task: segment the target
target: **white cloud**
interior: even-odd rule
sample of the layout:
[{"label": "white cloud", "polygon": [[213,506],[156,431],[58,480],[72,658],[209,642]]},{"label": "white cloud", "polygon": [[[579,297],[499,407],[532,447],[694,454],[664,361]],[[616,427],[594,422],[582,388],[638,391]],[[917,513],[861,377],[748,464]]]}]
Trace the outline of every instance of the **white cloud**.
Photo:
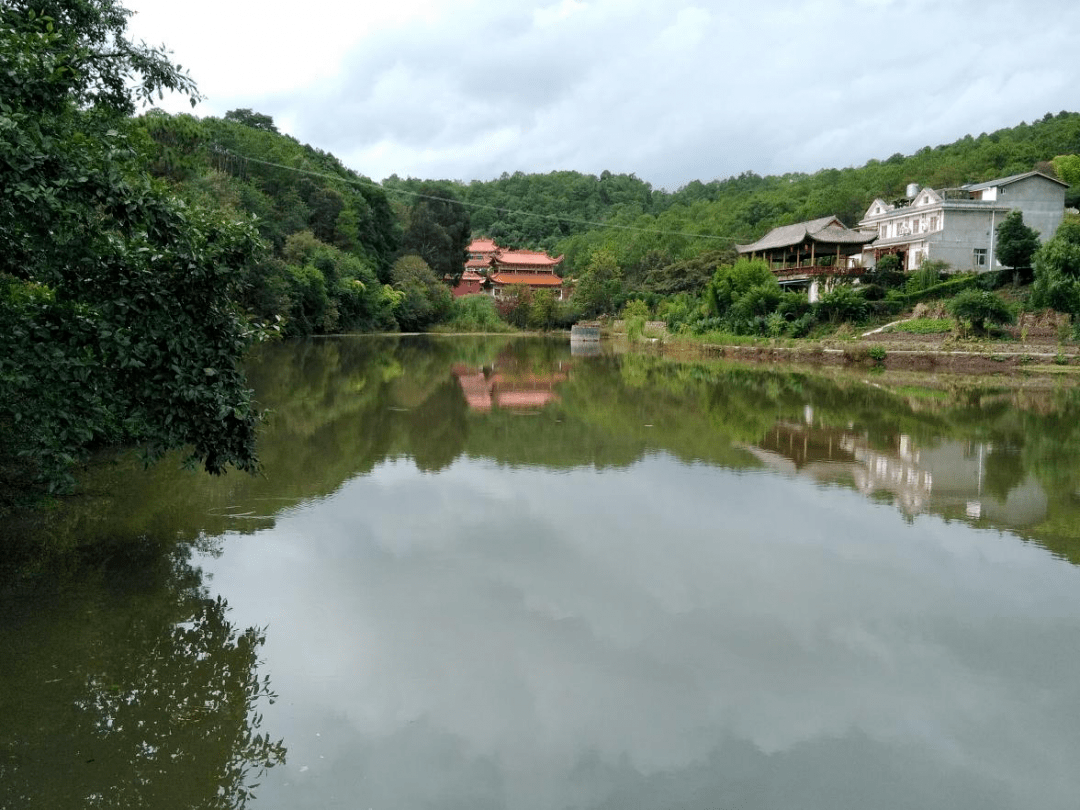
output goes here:
[{"label": "white cloud", "polygon": [[203,115],[247,106],[272,115],[297,138],[335,153],[359,171],[379,179],[391,174],[463,179],[490,178],[504,171],[627,171],[666,187],[743,172],[780,173],[853,165],[991,130],[1074,106],[1080,65],[1062,57],[1080,23],[1080,5],[1064,0],[990,7],[972,0],[944,3],[884,0],[796,2],[773,0],[738,7],[718,0],[659,4],[635,0],[515,0],[407,0],[391,4],[326,3],[310,8],[281,4],[198,0],[182,7],[162,0],[134,0],[137,36],[169,43],[209,97]]},{"label": "white cloud", "polygon": [[574,15],[587,8],[585,4],[576,0],[562,0],[558,3],[550,6],[536,8],[533,12],[534,25],[539,28],[551,27],[564,22]]},{"label": "white cloud", "polygon": [[[1044,808],[1074,799],[1076,779],[1067,780],[1077,729],[1056,721],[1077,705],[1067,681],[1032,668],[1050,650],[1067,671],[1079,602],[1075,568],[1016,538],[924,516],[909,525],[897,511],[841,489],[824,493],[808,481],[679,464],[662,456],[643,460],[628,471],[549,473],[462,460],[437,476],[419,474],[406,459],[381,465],[314,509],[299,510],[256,537],[231,540],[221,561],[205,561],[241,624],[269,624],[266,659],[284,708],[268,710],[269,732],[286,737],[292,763],[314,759],[313,732],[334,719],[338,742],[329,759],[374,764],[365,772],[403,806],[402,791],[447,767],[460,775],[440,804],[455,807],[489,771],[504,790],[499,806],[523,808],[602,805],[606,793],[631,778],[665,777],[670,791],[719,751],[747,751],[800,779],[829,768],[829,756],[804,769],[797,762],[839,740],[854,739],[896,778],[913,750],[923,752],[932,778],[965,778]],[[878,807],[892,806],[871,773],[854,773],[844,758],[825,781],[860,782]],[[328,762],[316,778],[342,787]],[[598,791],[594,802],[575,801],[575,789]],[[748,782],[761,790],[767,776],[749,771]],[[944,793],[927,806],[955,806]],[[306,563],[297,566],[294,551],[303,546]]]}]

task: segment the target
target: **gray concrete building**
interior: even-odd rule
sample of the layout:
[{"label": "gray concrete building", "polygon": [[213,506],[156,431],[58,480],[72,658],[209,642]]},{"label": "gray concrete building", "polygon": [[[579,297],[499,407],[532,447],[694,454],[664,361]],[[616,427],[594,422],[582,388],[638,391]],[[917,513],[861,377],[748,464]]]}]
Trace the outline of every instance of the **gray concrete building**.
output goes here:
[{"label": "gray concrete building", "polygon": [[925,260],[942,260],[958,271],[987,271],[1001,267],[995,256],[995,228],[1011,210],[1021,210],[1025,223],[1039,232],[1040,240],[1045,242],[1053,236],[1064,215],[1064,196],[1069,184],[1035,171],[939,191],[909,186],[906,198],[889,203],[880,198],[874,200],[858,226],[860,230],[877,232],[877,239],[863,250],[863,265],[873,267],[882,255],[898,254],[906,271],[914,270]]}]

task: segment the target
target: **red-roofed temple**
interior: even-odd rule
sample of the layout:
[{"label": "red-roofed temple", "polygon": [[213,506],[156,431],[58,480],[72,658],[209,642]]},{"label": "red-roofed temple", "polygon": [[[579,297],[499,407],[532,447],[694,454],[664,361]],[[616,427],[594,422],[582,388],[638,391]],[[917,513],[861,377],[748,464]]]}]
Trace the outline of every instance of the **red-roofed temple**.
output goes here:
[{"label": "red-roofed temple", "polygon": [[481,238],[473,241],[468,248],[469,258],[466,263],[462,280],[453,291],[456,296],[485,291],[497,298],[503,297],[514,286],[526,286],[534,290],[551,289],[558,300],[563,300],[562,278],[556,274],[556,268],[563,262],[563,256],[553,258],[542,252],[499,248],[492,239]]}]

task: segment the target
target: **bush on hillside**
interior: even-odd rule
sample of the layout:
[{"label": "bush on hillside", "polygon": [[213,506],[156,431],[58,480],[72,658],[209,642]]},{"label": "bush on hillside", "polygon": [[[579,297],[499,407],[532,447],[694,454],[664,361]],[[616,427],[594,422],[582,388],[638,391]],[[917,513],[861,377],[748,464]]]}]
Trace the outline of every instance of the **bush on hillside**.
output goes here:
[{"label": "bush on hillside", "polygon": [[403,294],[398,300],[394,314],[402,331],[419,331],[443,319],[450,311],[452,304],[452,296],[449,289],[422,258],[414,254],[408,254],[398,259],[391,268],[392,285],[395,290]]},{"label": "bush on hillside", "polygon": [[1056,235],[1036,252],[1034,258],[1035,278],[1032,290],[1032,302],[1036,308],[1050,307],[1058,311],[1080,316],[1080,218],[1073,217],[1065,220],[1059,227]]},{"label": "bush on hillside", "polygon": [[856,322],[865,318],[869,310],[866,299],[852,287],[848,285],[841,285],[824,294],[816,305],[818,320],[827,320],[831,323],[848,322]]},{"label": "bush on hillside", "polygon": [[886,289],[891,289],[901,286],[905,280],[902,262],[896,254],[888,254],[879,258],[874,268],[866,274],[866,281],[878,285]]},{"label": "bush on hillside", "polygon": [[926,260],[909,276],[904,289],[910,293],[915,293],[932,288],[940,283],[949,266],[946,262],[933,260]]},{"label": "bush on hillside", "polygon": [[491,296],[479,294],[457,297],[452,303],[447,325],[451,330],[466,332],[498,332],[509,331],[510,327],[500,318],[496,310],[495,301]]},{"label": "bush on hillside", "polygon": [[988,326],[1008,324],[1014,322],[1014,314],[1006,302],[993,293],[983,290],[969,289],[963,291],[950,301],[947,307],[962,329],[965,323],[970,325],[971,330],[979,334],[987,334]]}]

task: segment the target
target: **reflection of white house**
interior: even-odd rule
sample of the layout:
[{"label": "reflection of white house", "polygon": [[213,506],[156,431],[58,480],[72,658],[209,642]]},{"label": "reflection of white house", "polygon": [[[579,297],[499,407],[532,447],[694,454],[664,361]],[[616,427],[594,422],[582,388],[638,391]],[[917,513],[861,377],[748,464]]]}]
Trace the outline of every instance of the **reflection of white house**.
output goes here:
[{"label": "reflection of white house", "polygon": [[1033,171],[954,189],[919,189],[913,183],[904,199],[889,204],[880,198],[874,200],[859,225],[860,230],[877,231],[877,239],[863,251],[863,263],[872,267],[882,255],[895,254],[901,258],[905,270],[915,270],[924,259],[943,260],[957,270],[987,271],[1000,266],[994,257],[994,234],[997,224],[1012,210],[1021,210],[1025,224],[1039,231],[1042,242],[1052,237],[1063,218],[1065,193],[1067,184],[1038,172]]},{"label": "reflection of white house", "polygon": [[900,435],[890,450],[871,446],[864,433],[856,429],[814,427],[812,408],[803,422],[778,422],[757,444],[745,448],[767,466],[787,473],[804,475],[819,481],[851,481],[863,494],[890,493],[897,507],[909,516],[925,512],[963,516],[973,520],[983,519],[1012,528],[1028,527],[1046,518],[1047,496],[1038,482],[1029,474],[1009,488],[1006,493],[990,492],[986,485],[987,460],[993,449],[991,444],[947,441],[921,449],[909,435]]}]

